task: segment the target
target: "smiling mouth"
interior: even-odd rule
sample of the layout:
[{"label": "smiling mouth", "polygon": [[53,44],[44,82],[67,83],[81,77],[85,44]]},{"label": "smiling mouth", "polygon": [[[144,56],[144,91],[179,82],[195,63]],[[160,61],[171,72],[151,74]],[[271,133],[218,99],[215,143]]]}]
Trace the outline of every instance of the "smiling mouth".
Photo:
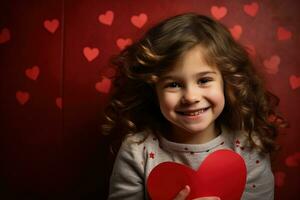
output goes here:
[{"label": "smiling mouth", "polygon": [[178,114],[186,116],[196,116],[202,113],[203,113],[209,109],[211,107],[207,107],[205,108],[192,111],[177,111]]}]

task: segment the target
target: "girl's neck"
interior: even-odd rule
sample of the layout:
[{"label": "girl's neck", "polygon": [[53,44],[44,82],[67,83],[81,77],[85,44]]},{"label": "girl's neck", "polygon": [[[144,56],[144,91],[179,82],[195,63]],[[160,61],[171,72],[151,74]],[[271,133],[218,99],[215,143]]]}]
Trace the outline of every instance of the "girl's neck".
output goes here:
[{"label": "girl's neck", "polygon": [[208,142],[219,136],[221,132],[220,128],[217,127],[213,124],[211,124],[207,129],[201,132],[197,133],[192,133],[177,127],[172,127],[171,129],[171,133],[167,136],[170,136],[166,139],[169,139],[171,141],[179,143],[192,144],[203,144]]}]

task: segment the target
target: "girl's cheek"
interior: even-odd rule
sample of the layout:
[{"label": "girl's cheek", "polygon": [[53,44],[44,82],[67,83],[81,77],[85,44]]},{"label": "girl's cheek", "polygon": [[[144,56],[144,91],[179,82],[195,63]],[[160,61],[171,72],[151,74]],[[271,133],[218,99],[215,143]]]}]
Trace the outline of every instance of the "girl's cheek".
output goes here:
[{"label": "girl's cheek", "polygon": [[210,100],[216,103],[220,103],[223,104],[225,100],[224,92],[222,88],[216,88],[206,91],[207,98],[208,96]]},{"label": "girl's cheek", "polygon": [[162,100],[165,106],[170,107],[172,107],[177,104],[178,98],[179,98],[177,94],[171,93],[165,93],[163,96]]}]

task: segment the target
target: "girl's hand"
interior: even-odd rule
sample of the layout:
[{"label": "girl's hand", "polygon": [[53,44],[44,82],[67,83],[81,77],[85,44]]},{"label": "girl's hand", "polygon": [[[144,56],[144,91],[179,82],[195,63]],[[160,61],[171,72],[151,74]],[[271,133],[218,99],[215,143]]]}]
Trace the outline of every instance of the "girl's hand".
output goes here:
[{"label": "girl's hand", "polygon": [[[175,198],[174,200],[185,200],[186,198],[189,194],[191,190],[189,186],[188,185],[182,190],[181,190]],[[192,200],[222,200],[218,197],[203,197],[194,199]]]}]

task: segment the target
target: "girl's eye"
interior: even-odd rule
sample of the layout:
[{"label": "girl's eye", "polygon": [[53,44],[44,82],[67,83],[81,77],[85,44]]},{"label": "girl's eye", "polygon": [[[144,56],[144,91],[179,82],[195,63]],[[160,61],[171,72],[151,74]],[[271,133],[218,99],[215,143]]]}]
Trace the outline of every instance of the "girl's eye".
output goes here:
[{"label": "girl's eye", "polygon": [[204,85],[210,82],[211,80],[212,82],[212,78],[207,77],[203,77],[205,78],[202,78],[198,80],[198,84],[203,85]]},{"label": "girl's eye", "polygon": [[180,84],[177,82],[173,82],[166,84],[166,87],[169,88],[175,88],[180,87]]}]

